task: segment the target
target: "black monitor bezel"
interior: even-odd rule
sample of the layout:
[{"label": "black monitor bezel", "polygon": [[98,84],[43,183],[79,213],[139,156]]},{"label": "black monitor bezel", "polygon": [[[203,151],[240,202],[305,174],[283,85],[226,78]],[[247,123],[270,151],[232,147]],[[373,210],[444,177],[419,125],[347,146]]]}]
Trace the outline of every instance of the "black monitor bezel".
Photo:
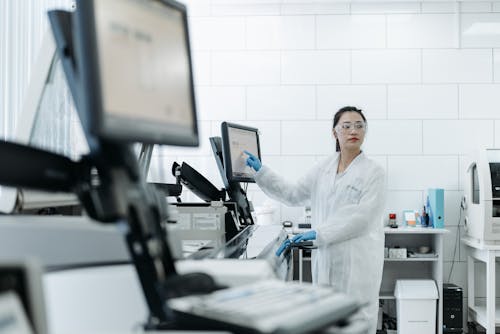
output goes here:
[{"label": "black monitor bezel", "polygon": [[[132,122],[125,121],[110,125],[106,120],[105,112],[103,108],[103,101],[99,59],[97,51],[97,42],[95,14],[95,0],[82,0],[77,3],[75,32],[77,61],[82,82],[81,93],[81,108],[87,111],[82,114],[88,115],[88,119],[81,120],[87,130],[93,135],[108,141],[132,143],[137,142],[183,146],[199,146],[199,133],[197,123],[196,106],[194,89],[193,70],[186,6],[172,0],[158,0],[153,2],[162,4],[181,12],[186,35],[185,42],[189,60],[188,63],[190,72],[189,77],[193,124],[191,133],[182,136],[178,134],[173,135],[165,130],[164,124],[159,124],[157,128],[155,124],[149,123],[146,130],[140,129]],[[113,117],[114,122],[120,118]]]},{"label": "black monitor bezel", "polygon": [[262,161],[260,145],[259,133],[257,128],[250,127],[238,124],[233,123],[223,122],[221,125],[222,151],[223,155],[223,161],[224,167],[226,174],[227,179],[229,183],[234,182],[238,182],[255,183],[254,177],[243,177],[233,176],[232,165],[230,155],[230,150],[228,128],[230,127],[239,129],[249,131],[255,132],[257,141],[258,159]]}]

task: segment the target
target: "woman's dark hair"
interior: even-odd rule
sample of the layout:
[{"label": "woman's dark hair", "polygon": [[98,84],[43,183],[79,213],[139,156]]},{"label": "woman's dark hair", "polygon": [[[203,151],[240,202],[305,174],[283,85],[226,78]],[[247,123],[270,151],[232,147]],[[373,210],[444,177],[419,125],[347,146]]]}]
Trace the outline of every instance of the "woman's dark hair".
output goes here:
[{"label": "woman's dark hair", "polygon": [[[366,125],[367,122],[365,117],[361,109],[359,109],[353,106],[345,106],[338,110],[334,116],[333,121],[333,125],[332,129],[334,129],[338,123],[342,115],[347,112],[357,112],[362,118]],[[340,147],[338,139],[336,139],[336,151],[338,152],[340,151]]]}]

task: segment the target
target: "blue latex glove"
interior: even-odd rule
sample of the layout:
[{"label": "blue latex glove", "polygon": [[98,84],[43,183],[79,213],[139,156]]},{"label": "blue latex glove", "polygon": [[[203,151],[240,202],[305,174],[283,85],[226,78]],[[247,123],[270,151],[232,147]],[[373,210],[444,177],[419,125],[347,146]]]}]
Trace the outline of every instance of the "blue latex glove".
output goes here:
[{"label": "blue latex glove", "polygon": [[291,242],[291,240],[289,239],[285,239],[287,240],[284,240],[280,247],[278,249],[275,254],[279,257],[285,250],[286,248],[290,246]]},{"label": "blue latex glove", "polygon": [[244,153],[248,155],[248,157],[246,161],[246,164],[252,168],[257,172],[261,169],[262,165],[259,159],[251,153],[246,150],[244,150]]},{"label": "blue latex glove", "polygon": [[313,230],[300,234],[297,235],[292,238],[292,242],[294,243],[298,243],[303,241],[314,240],[316,239],[316,231],[314,230]]}]

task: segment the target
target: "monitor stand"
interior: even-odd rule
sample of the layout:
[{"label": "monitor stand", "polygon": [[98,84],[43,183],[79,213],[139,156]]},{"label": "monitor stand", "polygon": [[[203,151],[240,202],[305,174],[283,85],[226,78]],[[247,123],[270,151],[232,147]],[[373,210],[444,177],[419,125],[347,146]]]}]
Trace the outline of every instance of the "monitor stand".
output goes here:
[{"label": "monitor stand", "polygon": [[[149,329],[167,328],[176,328],[175,319],[166,302],[169,298],[192,294],[207,293],[219,288],[210,276],[200,273],[181,275],[177,273],[172,255],[167,240],[166,230],[162,223],[168,218],[168,211],[163,195],[153,186],[146,183],[144,174],[130,145],[103,140],[94,135],[91,127],[95,125],[89,119],[90,115],[86,114],[82,99],[83,86],[81,81],[82,75],[74,50],[77,44],[73,34],[73,15],[70,11],[49,11],[49,18],[62,64],[91,153],[75,163],[44,151],[13,144],[0,143],[0,152],[15,150],[17,154],[1,155],[17,157],[7,165],[12,168],[10,174],[0,175],[0,182],[16,186],[23,185],[42,190],[70,190],[76,193],[90,217],[104,223],[118,223],[124,225],[125,237],[132,260],[137,271],[149,310],[149,318],[145,327]],[[7,175],[15,175],[26,159],[29,167],[42,175],[35,179],[36,173],[21,173],[32,176],[27,179],[9,179]],[[151,157],[152,146],[144,149],[144,158]],[[98,180],[91,174],[94,169],[98,171]],[[36,163],[36,159],[45,163],[41,166]]]},{"label": "monitor stand", "polygon": [[213,153],[222,179],[230,202],[234,202],[237,204],[238,208],[240,223],[241,226],[253,225],[254,221],[251,212],[253,211],[253,207],[247,198],[246,193],[242,188],[239,182],[230,182],[228,181],[224,167],[222,151],[222,141],[220,137],[210,137],[210,141]]}]

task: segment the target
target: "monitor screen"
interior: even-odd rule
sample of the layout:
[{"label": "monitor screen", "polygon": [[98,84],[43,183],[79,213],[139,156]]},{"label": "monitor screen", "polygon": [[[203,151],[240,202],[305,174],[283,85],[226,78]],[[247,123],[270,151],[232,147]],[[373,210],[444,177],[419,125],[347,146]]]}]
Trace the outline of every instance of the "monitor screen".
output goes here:
[{"label": "monitor screen", "polygon": [[[128,142],[141,142],[176,145],[198,146],[198,139],[191,59],[186,11],[184,5],[168,0],[157,1],[147,0],[108,0],[104,1],[79,1],[78,6],[80,29],[83,54],[79,55],[83,63],[82,70],[86,76],[85,87],[101,87],[90,95],[89,113],[98,113],[93,117],[94,127],[99,137]],[[89,27],[88,22],[93,22],[94,26]]]},{"label": "monitor screen", "polygon": [[224,167],[229,182],[255,182],[253,176],[255,172],[245,163],[248,157],[244,152],[245,150],[253,154],[261,160],[261,155],[259,142],[258,129],[230,123],[223,122],[221,128],[222,132],[223,154]]}]

